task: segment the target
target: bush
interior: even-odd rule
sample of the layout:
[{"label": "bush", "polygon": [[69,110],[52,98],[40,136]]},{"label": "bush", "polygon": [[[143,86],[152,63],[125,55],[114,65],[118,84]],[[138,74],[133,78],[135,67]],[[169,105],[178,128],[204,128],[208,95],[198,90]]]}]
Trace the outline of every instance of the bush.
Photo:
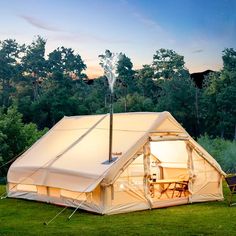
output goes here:
[{"label": "bush", "polygon": [[227,173],[236,173],[236,141],[233,141],[225,140],[221,138],[216,138],[212,139],[207,135],[203,136],[201,136],[198,140],[199,144],[201,144],[217,161],[221,166],[223,170]]},{"label": "bush", "polygon": [[[40,131],[38,130],[36,125],[32,123],[26,124],[22,123],[22,114],[18,112],[15,107],[11,107],[5,112],[2,110],[0,110],[0,166],[7,162],[16,156],[29,147],[47,131],[47,129]],[[7,172],[9,165],[6,165],[0,169],[0,176],[5,176]]]}]

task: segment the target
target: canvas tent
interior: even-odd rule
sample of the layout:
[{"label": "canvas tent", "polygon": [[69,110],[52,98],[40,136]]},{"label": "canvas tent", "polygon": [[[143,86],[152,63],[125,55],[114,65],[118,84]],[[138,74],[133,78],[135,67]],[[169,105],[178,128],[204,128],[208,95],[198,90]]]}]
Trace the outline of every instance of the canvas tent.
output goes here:
[{"label": "canvas tent", "polygon": [[[143,113],[124,113],[114,114],[113,123],[113,156],[118,157],[111,163],[107,163],[109,146],[109,114],[84,116],[65,117],[61,120],[48,132],[12,164],[8,173],[8,197],[21,198],[75,207],[102,214],[112,214],[184,204],[194,202],[223,200],[222,187],[222,178],[225,174],[219,165],[198,143],[194,141],[178,122],[167,112],[153,113],[145,112]],[[184,195],[179,190],[173,191],[176,179],[182,179],[186,181]],[[170,178],[174,183],[169,183]]]}]

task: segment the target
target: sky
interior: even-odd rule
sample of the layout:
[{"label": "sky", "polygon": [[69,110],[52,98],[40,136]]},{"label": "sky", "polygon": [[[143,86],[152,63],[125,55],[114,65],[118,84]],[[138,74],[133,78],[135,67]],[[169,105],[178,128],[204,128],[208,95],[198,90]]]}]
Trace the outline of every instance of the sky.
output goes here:
[{"label": "sky", "polygon": [[10,38],[18,40],[16,42],[29,44],[39,35],[47,39],[46,54],[61,46],[69,47],[79,53],[87,66],[86,74],[91,78],[104,74],[99,65],[98,55],[103,54],[107,48],[113,52],[123,52],[130,58],[136,69],[140,68],[145,64],[151,64],[155,53],[159,48],[173,49],[179,54],[184,56],[186,66],[192,73],[203,71],[207,69],[218,70],[222,68],[222,51],[226,48],[236,48],[236,0],[6,0],[0,0],[0,41]]}]

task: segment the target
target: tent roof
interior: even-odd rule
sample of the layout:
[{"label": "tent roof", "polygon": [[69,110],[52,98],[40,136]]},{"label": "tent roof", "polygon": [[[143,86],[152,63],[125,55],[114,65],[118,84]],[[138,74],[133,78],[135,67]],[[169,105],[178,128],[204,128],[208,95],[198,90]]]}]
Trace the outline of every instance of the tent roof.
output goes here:
[{"label": "tent roof", "polygon": [[[103,164],[108,158],[109,134],[109,114],[99,115],[65,117],[61,120],[46,134],[19,158],[14,162],[9,171],[8,178],[8,182],[29,184],[31,183],[67,189],[82,192],[88,192],[95,188],[102,179],[107,183],[112,181],[119,171],[140,148],[148,141],[150,133],[172,132],[188,134],[172,116],[167,112],[154,113],[152,112],[139,112],[135,113],[120,113],[114,114],[113,121],[113,153],[122,153],[117,160],[109,164]],[[217,162],[202,148],[191,139],[193,144],[197,146],[203,152],[210,163],[215,166],[218,171],[223,173]]]}]

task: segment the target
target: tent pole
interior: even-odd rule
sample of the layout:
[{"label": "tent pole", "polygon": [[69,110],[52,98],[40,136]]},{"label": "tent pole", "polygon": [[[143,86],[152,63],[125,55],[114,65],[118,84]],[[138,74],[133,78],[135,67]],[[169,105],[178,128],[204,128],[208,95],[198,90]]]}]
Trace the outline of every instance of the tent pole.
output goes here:
[{"label": "tent pole", "polygon": [[113,133],[113,93],[111,90],[110,99],[110,120],[109,135],[109,163],[112,162],[112,149]]}]

